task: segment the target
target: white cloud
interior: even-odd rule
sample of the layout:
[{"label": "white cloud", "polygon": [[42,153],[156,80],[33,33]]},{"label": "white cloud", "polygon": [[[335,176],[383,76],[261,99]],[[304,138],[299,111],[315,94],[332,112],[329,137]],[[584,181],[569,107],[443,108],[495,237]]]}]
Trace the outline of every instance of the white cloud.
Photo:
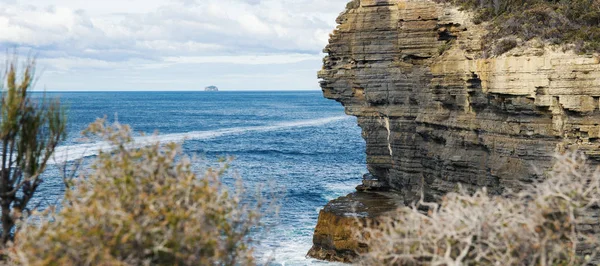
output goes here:
[{"label": "white cloud", "polygon": [[273,65],[297,63],[312,60],[320,60],[321,56],[319,55],[297,54],[286,54],[282,55],[256,55],[248,56],[244,55],[240,56],[215,56],[193,57],[168,57],[163,61],[170,63],[202,64],[226,63],[233,64],[258,65],[265,64]]},{"label": "white cloud", "polygon": [[[120,76],[117,70],[173,68],[181,63],[190,68],[204,69],[198,65],[209,64],[251,65],[264,64],[276,64],[280,67],[290,67],[289,72],[293,72],[294,64],[311,61],[316,72],[320,66],[320,52],[326,43],[328,34],[335,26],[335,18],[348,0],[123,0],[0,0],[0,48],[5,49],[17,46],[25,50],[31,49],[39,54],[41,61],[53,76],[45,79],[49,83],[57,79],[55,75],[68,72],[72,75],[93,75],[82,70],[104,70],[102,74]],[[211,73],[210,76],[236,74],[238,67],[228,67],[224,73]],[[317,84],[313,74],[311,80],[303,84]],[[60,85],[68,88],[75,85]],[[241,77],[249,73],[239,73]]]}]

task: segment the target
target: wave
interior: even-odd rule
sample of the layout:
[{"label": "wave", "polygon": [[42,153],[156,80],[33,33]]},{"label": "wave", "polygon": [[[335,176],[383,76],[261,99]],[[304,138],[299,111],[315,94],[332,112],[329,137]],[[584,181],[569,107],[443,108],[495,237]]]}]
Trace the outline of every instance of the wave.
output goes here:
[{"label": "wave", "polygon": [[246,155],[244,154],[253,155],[280,155],[303,156],[312,156],[332,154],[338,154],[330,151],[330,153],[326,152],[310,151],[312,152],[307,151],[276,149],[258,149],[251,147],[245,149],[243,148],[238,149],[220,150],[207,150],[201,149],[190,152],[199,152],[197,153],[212,155],[212,154],[219,155],[235,154],[240,155]]},{"label": "wave", "polygon": [[[143,136],[134,138],[135,145],[140,146],[148,145],[158,142],[164,143],[171,142],[183,142],[187,140],[203,140],[212,139],[224,136],[263,132],[282,131],[296,128],[311,127],[319,126],[351,118],[347,116],[336,116],[325,118],[278,123],[273,125],[230,128],[206,131],[195,131],[183,133],[177,133],[161,135]],[[112,149],[112,145],[107,142],[97,142],[57,147],[52,164],[61,164],[67,162],[78,160],[83,158],[97,155],[100,150],[108,150]]]}]

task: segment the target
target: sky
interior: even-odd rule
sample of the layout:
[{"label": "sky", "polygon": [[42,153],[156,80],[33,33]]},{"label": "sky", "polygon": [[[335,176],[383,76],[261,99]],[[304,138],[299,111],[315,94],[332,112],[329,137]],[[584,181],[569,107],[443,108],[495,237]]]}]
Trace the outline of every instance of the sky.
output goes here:
[{"label": "sky", "polygon": [[349,0],[0,0],[0,59],[16,48],[23,59],[29,54],[36,55],[39,79],[36,90],[60,91],[168,91],[201,90],[210,85],[216,85],[222,90],[319,90],[316,73],[321,67],[324,47],[327,43],[329,33],[336,27],[335,19]]}]

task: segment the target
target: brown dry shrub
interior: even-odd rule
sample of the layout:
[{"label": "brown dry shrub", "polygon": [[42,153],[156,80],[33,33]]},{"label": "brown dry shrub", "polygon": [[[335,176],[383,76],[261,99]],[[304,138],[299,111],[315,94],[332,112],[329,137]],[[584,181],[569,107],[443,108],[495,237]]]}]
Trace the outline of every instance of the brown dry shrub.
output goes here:
[{"label": "brown dry shrub", "polygon": [[201,178],[194,172],[189,159],[181,154],[180,146],[174,143],[143,146],[134,143],[129,127],[117,124],[109,126],[105,120],[99,120],[89,126],[87,132],[101,137],[113,145],[115,150],[101,152],[91,167],[91,173],[81,179],[74,181],[72,188],[66,192],[62,209],[54,216],[52,221],[26,225],[17,236],[11,258],[17,263],[26,265],[254,265],[252,241],[249,234],[253,227],[259,225],[259,206],[247,205],[241,201],[241,187],[231,193],[219,180],[225,168],[216,170],[208,169]]},{"label": "brown dry shrub", "polygon": [[[598,212],[598,203],[600,199],[600,171],[587,166],[585,156],[580,153],[558,155],[556,164],[545,180],[528,186],[520,192],[507,193],[503,196],[490,196],[484,188],[471,195],[465,192],[449,193],[440,204],[425,203],[409,208],[403,208],[369,231],[368,235],[375,236],[365,240],[371,251],[360,258],[359,264],[366,265],[543,265],[583,265],[596,256],[598,238],[586,235],[593,233],[589,231],[590,223],[598,223],[597,218],[590,221],[590,213]],[[421,211],[424,207],[430,210],[426,214]]]}]

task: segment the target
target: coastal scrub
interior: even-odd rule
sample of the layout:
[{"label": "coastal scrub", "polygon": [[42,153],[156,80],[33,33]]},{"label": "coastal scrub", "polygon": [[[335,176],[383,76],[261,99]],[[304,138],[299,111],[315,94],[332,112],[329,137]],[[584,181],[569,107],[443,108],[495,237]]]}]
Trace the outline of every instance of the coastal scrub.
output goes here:
[{"label": "coastal scrub", "polygon": [[16,57],[7,63],[7,70],[0,86],[2,90],[0,112],[0,145],[1,161],[0,176],[1,242],[3,246],[13,239],[17,224],[32,211],[29,204],[43,180],[42,175],[57,146],[66,136],[66,114],[58,99],[46,99],[45,96],[39,97],[33,97],[31,91],[35,81],[35,60],[31,59],[24,63],[23,69],[19,72],[19,61]]},{"label": "coastal scrub", "polygon": [[[501,40],[508,37],[517,38],[523,41],[528,41],[534,38],[539,38],[549,44],[564,45],[568,48],[573,48],[577,53],[586,54],[600,52],[600,0],[439,0],[437,1],[448,2],[460,6],[465,9],[475,11],[475,23],[489,22],[489,26],[484,49],[491,55],[498,55],[508,51],[506,43],[499,43],[495,40]],[[502,48],[496,48],[499,44]]]},{"label": "coastal scrub", "polygon": [[[473,194],[462,191],[446,195],[440,204],[422,202],[411,208],[403,208],[367,231],[370,238],[365,240],[371,250],[361,258],[360,264],[365,265],[383,264],[388,265],[585,265],[598,255],[598,237],[594,235],[589,224],[594,222],[600,200],[600,169],[587,166],[585,155],[581,153],[557,155],[557,162],[545,180],[531,184],[522,191],[509,193],[502,196],[490,196],[484,188]],[[422,213],[425,208],[428,212]]]},{"label": "coastal scrub", "polygon": [[222,183],[220,179],[227,167],[224,163],[220,169],[209,169],[202,175],[198,175],[193,171],[190,159],[182,155],[180,146],[174,143],[162,144],[158,142],[148,146],[135,145],[129,126],[118,124],[109,125],[102,119],[90,125],[85,133],[100,137],[113,145],[114,149],[100,152],[91,167],[91,172],[71,182],[71,188],[66,192],[61,210],[49,219],[39,224],[28,223],[17,236],[11,258],[17,263],[25,265],[254,265],[251,229],[260,224],[259,203],[249,205],[242,202],[242,188],[230,191]]}]

